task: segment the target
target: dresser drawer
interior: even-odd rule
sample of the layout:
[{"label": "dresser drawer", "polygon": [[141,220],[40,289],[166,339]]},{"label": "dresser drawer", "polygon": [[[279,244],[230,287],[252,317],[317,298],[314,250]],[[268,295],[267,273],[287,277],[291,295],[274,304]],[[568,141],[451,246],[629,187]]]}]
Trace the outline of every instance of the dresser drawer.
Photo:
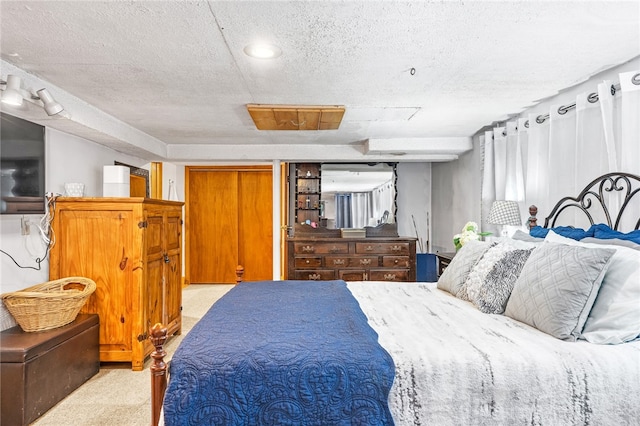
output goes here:
[{"label": "dresser drawer", "polygon": [[409,268],[410,259],[409,256],[384,256],[382,260],[382,267],[392,268],[396,267],[403,268]]},{"label": "dresser drawer", "polygon": [[365,270],[339,270],[339,279],[346,281],[367,281],[367,274]]},{"label": "dresser drawer", "polygon": [[408,256],[410,253],[409,243],[399,242],[364,242],[356,244],[355,250],[357,254],[380,254],[401,255]]},{"label": "dresser drawer", "polygon": [[349,257],[339,256],[326,256],[325,259],[325,266],[328,268],[333,268],[337,269],[342,268],[349,266],[351,260]]},{"label": "dresser drawer", "polygon": [[375,267],[379,266],[379,260],[378,256],[360,256],[356,257],[334,256],[326,256],[325,265],[326,268],[334,268],[338,269],[343,268],[364,268]]},{"label": "dresser drawer", "polygon": [[318,268],[322,266],[322,257],[299,257],[295,259],[295,269],[310,268]]},{"label": "dresser drawer", "polygon": [[295,270],[294,275],[294,279],[299,280],[336,280],[336,272],[333,270]]},{"label": "dresser drawer", "polygon": [[349,267],[353,267],[366,268],[375,267],[379,266],[379,260],[378,256],[362,256],[356,257],[350,259]]},{"label": "dresser drawer", "polygon": [[409,275],[409,271],[407,270],[399,269],[395,270],[391,269],[392,270],[373,270],[369,271],[368,278],[369,281],[408,281]]},{"label": "dresser drawer", "polygon": [[345,254],[349,253],[349,246],[348,242],[296,242],[294,245],[294,254]]}]

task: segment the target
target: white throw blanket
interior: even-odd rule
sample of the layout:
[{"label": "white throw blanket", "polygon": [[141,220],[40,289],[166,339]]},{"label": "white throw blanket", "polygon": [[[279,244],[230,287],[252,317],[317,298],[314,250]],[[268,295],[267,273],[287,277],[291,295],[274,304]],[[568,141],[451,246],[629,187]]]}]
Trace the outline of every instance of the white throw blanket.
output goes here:
[{"label": "white throw blanket", "polygon": [[472,305],[436,288],[434,283],[351,282],[347,285],[359,302],[371,325],[378,333],[380,342],[392,356],[396,365],[396,377],[389,397],[390,407],[397,425],[617,425],[640,425],[640,341],[617,345],[595,345],[584,341],[568,342],[560,340],[502,315],[483,314]]}]

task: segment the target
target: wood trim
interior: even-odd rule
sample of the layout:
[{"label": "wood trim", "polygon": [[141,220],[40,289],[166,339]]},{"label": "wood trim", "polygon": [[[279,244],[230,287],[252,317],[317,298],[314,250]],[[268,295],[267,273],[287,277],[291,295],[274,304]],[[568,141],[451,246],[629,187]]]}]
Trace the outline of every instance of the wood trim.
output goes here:
[{"label": "wood trim", "polygon": [[150,198],[162,199],[162,193],[163,189],[162,185],[163,173],[163,162],[151,162],[151,166],[150,185],[151,185],[150,192]]},{"label": "wood trim", "polygon": [[289,191],[288,185],[289,179],[288,180],[289,163],[283,163],[280,164],[280,279],[284,280],[286,275],[288,254],[286,241],[288,236],[287,228],[289,221],[289,211],[288,207]]},{"label": "wood trim", "polygon": [[232,165],[230,166],[185,166],[185,175],[190,171],[204,171],[208,172],[223,171],[257,171],[261,170],[268,171],[272,171],[273,167],[272,165]]},{"label": "wood trim", "polygon": [[190,211],[190,205],[189,201],[190,197],[190,190],[189,173],[192,166],[184,166],[184,189],[185,193],[184,214],[184,223],[183,227],[184,233],[184,243],[183,247],[184,261],[184,285],[190,285],[191,282],[190,277],[190,258],[189,254],[190,234],[190,221],[188,220]]}]

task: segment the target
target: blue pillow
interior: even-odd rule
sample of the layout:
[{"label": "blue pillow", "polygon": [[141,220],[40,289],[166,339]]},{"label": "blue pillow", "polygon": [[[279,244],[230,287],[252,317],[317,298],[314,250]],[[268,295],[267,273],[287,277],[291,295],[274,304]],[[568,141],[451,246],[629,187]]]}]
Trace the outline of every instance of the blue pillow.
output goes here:
[{"label": "blue pillow", "polygon": [[586,230],[579,228],[575,228],[568,226],[562,226],[551,228],[544,228],[540,226],[537,226],[530,229],[530,236],[538,238],[545,238],[549,231],[549,230],[553,230],[557,234],[569,238],[576,240],[580,240],[586,237],[594,237],[595,225]]},{"label": "blue pillow", "polygon": [[595,229],[594,237],[600,239],[618,239],[631,241],[640,244],[640,230],[632,231],[628,233],[623,233],[619,231],[614,230],[605,224],[598,224],[593,226]]}]

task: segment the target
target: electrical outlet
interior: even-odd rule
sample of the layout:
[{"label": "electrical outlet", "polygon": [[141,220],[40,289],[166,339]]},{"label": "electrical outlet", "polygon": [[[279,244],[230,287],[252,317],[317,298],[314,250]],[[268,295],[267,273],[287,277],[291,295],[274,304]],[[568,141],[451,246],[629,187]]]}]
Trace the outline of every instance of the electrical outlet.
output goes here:
[{"label": "electrical outlet", "polygon": [[22,217],[21,220],[21,234],[24,235],[29,235],[30,233],[30,223],[29,218]]}]

